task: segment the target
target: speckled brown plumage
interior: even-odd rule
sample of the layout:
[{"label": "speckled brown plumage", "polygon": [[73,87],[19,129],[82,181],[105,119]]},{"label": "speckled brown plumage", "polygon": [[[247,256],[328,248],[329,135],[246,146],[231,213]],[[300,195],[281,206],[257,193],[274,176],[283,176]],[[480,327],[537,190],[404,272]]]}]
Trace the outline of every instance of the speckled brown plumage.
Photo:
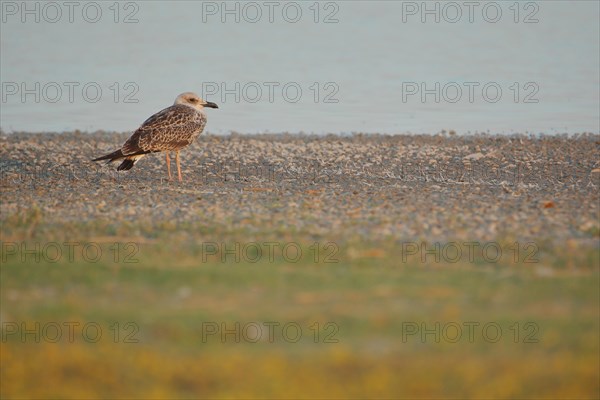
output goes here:
[{"label": "speckled brown plumage", "polygon": [[177,150],[187,146],[200,135],[203,130],[207,120],[205,115],[190,107],[183,105],[174,105],[155,114],[146,120],[124,144],[121,149],[123,155],[131,155],[162,151]]},{"label": "speckled brown plumage", "polygon": [[189,91],[178,96],[173,105],[153,115],[144,122],[124,144],[121,148],[111,153],[93,160],[93,161],[108,160],[109,163],[115,160],[124,159],[116,170],[130,170],[145,154],[165,151],[169,178],[171,180],[169,151],[175,151],[179,180],[182,181],[179,159],[179,150],[191,144],[202,132],[207,122],[207,118],[203,111],[203,107],[219,108],[216,104],[204,101],[198,96]]}]

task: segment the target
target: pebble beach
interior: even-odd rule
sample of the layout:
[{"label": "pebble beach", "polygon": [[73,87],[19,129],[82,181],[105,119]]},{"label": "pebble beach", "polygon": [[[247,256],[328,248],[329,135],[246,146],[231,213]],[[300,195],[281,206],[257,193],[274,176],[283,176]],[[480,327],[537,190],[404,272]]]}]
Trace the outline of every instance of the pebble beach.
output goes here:
[{"label": "pebble beach", "polygon": [[454,135],[416,136],[354,135],[350,136],[258,135],[203,136],[180,153],[184,182],[168,181],[164,154],[152,154],[141,160],[131,171],[116,172],[116,164],[93,163],[91,159],[120,147],[129,135],[104,133],[89,134],[76,132],[59,134],[2,134],[0,156],[2,197],[1,214],[3,220],[34,206],[44,214],[46,222],[87,222],[97,220],[185,224],[208,224],[227,229],[243,227],[249,231],[270,229],[303,231],[316,236],[355,235],[373,240],[383,238],[440,240],[490,240],[506,236],[521,239],[573,240],[597,242],[599,228],[600,136],[589,134],[570,136],[524,136]]}]

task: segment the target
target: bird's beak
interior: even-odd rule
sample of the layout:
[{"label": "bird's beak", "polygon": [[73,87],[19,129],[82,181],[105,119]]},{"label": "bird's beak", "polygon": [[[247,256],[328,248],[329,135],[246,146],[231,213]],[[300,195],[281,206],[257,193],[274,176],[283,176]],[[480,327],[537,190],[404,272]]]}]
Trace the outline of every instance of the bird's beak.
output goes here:
[{"label": "bird's beak", "polygon": [[214,108],[218,108],[217,104],[216,104],[212,102],[206,102],[206,103],[202,105],[205,107]]}]

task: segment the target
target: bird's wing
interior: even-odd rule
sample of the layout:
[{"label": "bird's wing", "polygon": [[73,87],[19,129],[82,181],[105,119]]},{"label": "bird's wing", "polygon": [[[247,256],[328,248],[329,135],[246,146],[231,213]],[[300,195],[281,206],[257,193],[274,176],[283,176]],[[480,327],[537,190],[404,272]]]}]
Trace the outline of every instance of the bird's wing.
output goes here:
[{"label": "bird's wing", "polygon": [[123,145],[121,150],[124,155],[140,154],[159,151],[174,150],[189,145],[197,134],[201,133],[206,123],[206,117],[202,114],[189,107],[182,105],[174,105],[163,110],[153,115],[145,121]]}]

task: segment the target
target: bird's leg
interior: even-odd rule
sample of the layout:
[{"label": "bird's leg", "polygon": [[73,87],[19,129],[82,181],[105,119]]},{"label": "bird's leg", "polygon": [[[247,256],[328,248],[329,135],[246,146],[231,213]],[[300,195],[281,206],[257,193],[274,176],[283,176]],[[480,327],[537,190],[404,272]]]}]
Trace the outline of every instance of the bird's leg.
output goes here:
[{"label": "bird's leg", "polygon": [[167,168],[168,172],[169,180],[172,180],[172,178],[170,166],[170,158],[168,150],[166,153],[166,160]]},{"label": "bird's leg", "polygon": [[178,178],[179,182],[182,182],[182,178],[180,166],[179,150],[177,150],[176,153],[176,161],[178,174]]}]

